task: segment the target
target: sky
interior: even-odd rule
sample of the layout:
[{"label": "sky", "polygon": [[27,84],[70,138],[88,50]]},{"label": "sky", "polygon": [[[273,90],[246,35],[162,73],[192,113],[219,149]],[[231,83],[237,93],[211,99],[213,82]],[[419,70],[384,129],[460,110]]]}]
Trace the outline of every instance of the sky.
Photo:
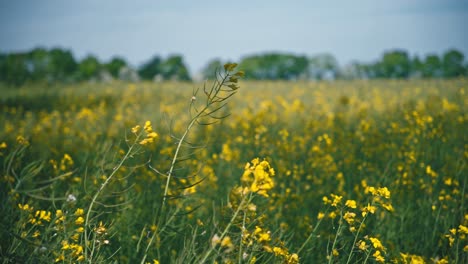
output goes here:
[{"label": "sky", "polygon": [[182,55],[192,74],[199,72],[211,59],[218,58],[223,60],[238,61],[244,56],[268,52],[285,52],[301,55],[311,56],[322,53],[332,53],[342,66],[353,61],[368,62],[376,60],[386,51],[394,49],[405,49],[412,55],[424,56],[431,53],[441,54],[449,49],[456,48],[468,56],[468,0],[330,0],[326,1],[302,0],[277,1],[251,0],[224,1],[206,0],[126,0],[18,0],[12,1],[0,0],[0,53],[28,51],[36,47],[59,47],[71,50],[78,60],[90,54],[97,56],[103,63],[115,56],[123,57],[132,65],[137,67],[155,55],[165,57],[175,54]]}]

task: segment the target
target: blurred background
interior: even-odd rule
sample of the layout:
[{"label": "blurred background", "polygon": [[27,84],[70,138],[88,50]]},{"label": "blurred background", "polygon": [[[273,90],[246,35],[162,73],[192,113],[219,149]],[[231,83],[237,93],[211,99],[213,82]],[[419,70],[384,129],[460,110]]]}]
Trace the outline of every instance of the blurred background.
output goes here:
[{"label": "blurred background", "polygon": [[56,1],[52,0],[34,1],[19,0],[0,2],[0,82],[16,85],[38,80],[50,82],[61,81],[70,82],[86,80],[106,81],[116,79],[135,81],[143,79],[156,80],[200,80],[212,78],[217,67],[228,61],[239,62],[248,79],[305,79],[404,78],[447,78],[466,75],[468,67],[464,54],[468,53],[466,26],[468,22],[468,1],[460,0],[332,1],[201,1],[108,1]]}]

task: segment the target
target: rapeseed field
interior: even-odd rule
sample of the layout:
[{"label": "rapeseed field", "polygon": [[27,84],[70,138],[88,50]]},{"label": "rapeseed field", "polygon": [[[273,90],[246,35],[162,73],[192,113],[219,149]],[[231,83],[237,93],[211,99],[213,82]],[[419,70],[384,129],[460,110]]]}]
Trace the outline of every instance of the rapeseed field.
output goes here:
[{"label": "rapeseed field", "polygon": [[234,64],[227,64],[217,81],[202,83],[165,82],[161,83],[90,83],[51,86],[31,85],[20,88],[1,88],[0,143],[1,234],[0,257],[3,263],[437,263],[468,263],[467,161],[468,143],[467,80],[392,80],[313,82],[242,82],[243,73],[236,71]]}]

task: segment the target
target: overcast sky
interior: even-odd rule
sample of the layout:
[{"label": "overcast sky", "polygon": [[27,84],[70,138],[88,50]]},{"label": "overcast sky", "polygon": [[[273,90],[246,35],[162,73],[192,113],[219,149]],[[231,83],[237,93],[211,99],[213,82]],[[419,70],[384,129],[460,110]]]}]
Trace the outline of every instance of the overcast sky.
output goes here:
[{"label": "overcast sky", "polygon": [[379,58],[384,51],[396,48],[406,49],[410,54],[425,55],[429,53],[441,54],[449,48],[457,48],[468,56],[468,0],[385,0],[272,1],[238,0],[234,1],[206,0],[150,0],[146,1],[100,0],[13,0],[0,0],[0,52],[26,51],[36,47],[60,47],[72,50],[76,58],[81,59],[88,54],[96,55],[101,61],[106,61],[116,55],[123,57],[135,67],[155,55],[167,56],[171,54],[182,54],[192,73],[196,73],[212,58],[237,61],[244,56],[255,53],[271,51],[291,52],[296,54],[311,55],[326,52],[333,54],[342,65],[354,60],[369,62]]}]

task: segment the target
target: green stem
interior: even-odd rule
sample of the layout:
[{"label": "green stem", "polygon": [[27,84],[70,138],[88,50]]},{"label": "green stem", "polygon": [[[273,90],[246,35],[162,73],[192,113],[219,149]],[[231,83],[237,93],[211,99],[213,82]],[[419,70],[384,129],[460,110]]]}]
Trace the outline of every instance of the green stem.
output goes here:
[{"label": "green stem", "polygon": [[[250,193],[247,199],[244,198],[239,205],[237,209],[232,217],[230,221],[219,238],[220,242],[224,238],[233,224],[239,213],[242,209],[244,205],[246,200],[248,199],[247,204],[249,204],[252,198],[252,193]],[[207,253],[205,254],[203,258],[199,263],[206,263],[206,261],[211,254],[212,252],[215,248],[215,246],[211,246]]]},{"label": "green stem", "polygon": [[[209,94],[207,94],[207,100],[205,105],[200,112],[199,110],[196,115],[192,118],[190,122],[187,126],[182,136],[178,141],[177,145],[176,150],[172,159],[171,166],[169,170],[166,175],[167,179],[165,185],[161,206],[159,209],[155,218],[155,222],[158,223],[158,227],[160,224],[161,216],[165,208],[167,202],[167,198],[169,191],[170,182],[171,182],[176,162],[177,162],[180,150],[185,139],[188,135],[195,123],[202,117],[211,114],[208,110],[213,105],[217,103],[218,97],[217,97],[222,87],[225,83],[230,75],[226,74],[222,80],[222,81],[214,85]],[[148,244],[141,262],[143,264],[146,259],[148,250],[153,242],[155,235],[154,233]]]},{"label": "green stem", "polygon": [[330,257],[328,262],[329,264],[332,263],[333,257],[333,251],[335,248],[338,238],[341,234],[343,223],[342,224],[343,219],[342,214],[341,215],[338,228],[337,233],[334,240],[331,251]]},{"label": "green stem", "polygon": [[[299,254],[304,248],[309,241],[313,236],[321,223],[323,220],[323,218],[319,220],[314,228],[303,244],[301,246],[297,252],[298,256]],[[328,211],[327,209],[326,213]]]},{"label": "green stem", "polygon": [[[242,237],[243,233],[241,235],[241,237],[239,245],[239,251],[238,262],[239,264],[242,263],[242,250],[243,250],[242,246],[243,240],[242,242]],[[246,214],[244,213],[243,217],[242,228],[242,233],[243,231],[244,233],[245,228],[246,218]]]},{"label": "green stem", "polygon": [[140,133],[135,140],[135,141],[130,147],[125,155],[121,160],[118,165],[114,168],[112,172],[109,176],[100,187],[93,197],[87,211],[85,221],[84,237],[85,241],[85,258],[87,258],[89,263],[92,263],[92,261],[94,250],[94,244],[90,255],[89,258],[88,257],[88,243],[89,245],[88,236],[88,228],[92,209],[97,199],[101,193],[104,189],[109,183],[114,176],[131,154],[133,149],[139,143],[137,143],[141,135],[141,133]]},{"label": "green stem", "polygon": [[353,255],[353,251],[357,241],[359,234],[361,230],[362,226],[366,219],[368,214],[366,214],[366,215],[361,222],[358,229],[353,242],[352,247],[350,252],[346,263],[350,263],[352,255]]},{"label": "green stem", "polygon": [[363,264],[366,264],[370,256],[371,251],[369,249],[369,251],[366,256],[365,260]]}]

